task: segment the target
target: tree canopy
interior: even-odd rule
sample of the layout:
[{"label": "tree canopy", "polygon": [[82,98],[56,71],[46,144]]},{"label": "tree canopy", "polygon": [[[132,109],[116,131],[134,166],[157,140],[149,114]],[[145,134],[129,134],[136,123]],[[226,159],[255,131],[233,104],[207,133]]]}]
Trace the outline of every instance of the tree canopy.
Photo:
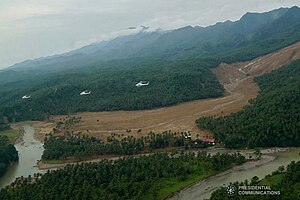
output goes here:
[{"label": "tree canopy", "polygon": [[0,135],[0,177],[4,174],[12,162],[17,161],[18,159],[18,153],[14,146],[15,145],[10,144],[7,136],[4,136]]},{"label": "tree canopy", "polygon": [[219,199],[228,200],[233,199],[250,200],[254,200],[258,199],[263,200],[283,200],[281,199],[293,200],[300,199],[300,193],[299,189],[300,181],[300,161],[297,162],[293,161],[287,166],[286,172],[283,166],[280,166],[279,169],[266,176],[264,179],[260,180],[255,175],[252,179],[251,182],[247,181],[243,182],[235,182],[234,184],[238,189],[238,186],[253,186],[266,185],[270,186],[272,191],[278,192],[279,190],[280,195],[244,195],[246,196],[236,194],[229,196],[227,192],[225,186],[215,191],[211,196],[211,200]]},{"label": "tree canopy", "polygon": [[[190,152],[189,154],[179,153],[171,155],[165,154],[156,154],[148,156],[135,157],[131,157],[115,160],[106,160],[96,163],[85,163],[73,165],[69,165],[61,169],[50,171],[43,175],[37,174],[31,177],[19,179],[10,186],[0,190],[0,199],[12,200],[17,200],[46,199],[50,200],[55,199],[76,199],[80,200],[101,199],[114,200],[125,199],[164,199],[173,192],[195,181],[203,178],[227,168],[235,164],[239,164],[244,162],[245,158],[239,154],[219,154],[212,156],[200,152],[196,155]],[[178,184],[182,185],[178,188],[174,186]]]},{"label": "tree canopy", "polygon": [[242,111],[223,117],[203,117],[197,120],[196,122],[199,127],[209,130],[215,135],[219,142],[223,142],[228,148],[251,147],[267,147],[278,146],[282,147],[289,146],[300,146],[300,105],[299,101],[300,97],[300,61],[296,61],[287,66],[255,79],[261,90],[256,99],[249,101],[250,105],[247,105]]}]

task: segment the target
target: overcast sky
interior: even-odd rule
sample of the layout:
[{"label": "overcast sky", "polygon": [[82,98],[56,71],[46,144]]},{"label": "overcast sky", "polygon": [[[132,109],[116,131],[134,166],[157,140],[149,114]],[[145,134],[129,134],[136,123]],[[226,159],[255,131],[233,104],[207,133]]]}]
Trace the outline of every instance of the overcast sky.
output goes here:
[{"label": "overcast sky", "polygon": [[21,61],[64,52],[83,46],[96,41],[105,40],[121,35],[137,32],[139,30],[128,30],[128,27],[150,26],[150,30],[155,30],[160,27],[165,30],[172,29],[188,25],[196,25],[205,26],[229,19],[234,21],[239,19],[242,15],[248,11],[253,12],[261,12],[270,10],[281,7],[290,7],[295,5],[300,6],[300,0],[0,0],[0,68],[8,66]]}]

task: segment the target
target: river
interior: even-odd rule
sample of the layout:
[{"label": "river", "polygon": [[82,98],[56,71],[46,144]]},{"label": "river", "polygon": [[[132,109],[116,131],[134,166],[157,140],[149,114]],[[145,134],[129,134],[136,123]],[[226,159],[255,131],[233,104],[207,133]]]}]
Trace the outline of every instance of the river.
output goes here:
[{"label": "river", "polygon": [[291,150],[284,152],[280,152],[268,154],[262,156],[262,160],[257,162],[258,163],[252,162],[248,162],[242,165],[229,170],[222,173],[218,175],[211,177],[177,193],[174,197],[170,198],[170,200],[175,200],[208,199],[212,193],[214,191],[218,188],[222,186],[228,186],[230,182],[249,180],[254,176],[258,176],[260,179],[265,177],[268,174],[278,169],[278,167],[282,165],[287,166],[290,162],[294,160],[296,161],[300,160],[299,152],[300,154],[300,148],[292,148]]},{"label": "river", "polygon": [[19,161],[13,164],[4,175],[4,176],[0,178],[0,188],[4,187],[8,185],[14,181],[17,177],[21,177],[22,176],[27,177],[28,175],[32,175],[35,173],[43,173],[46,171],[44,170],[39,170],[37,166],[36,165],[38,160],[40,160],[44,149],[43,147],[43,143],[42,143],[34,138],[35,129],[30,126],[26,125],[22,128],[24,129],[24,133],[21,141],[15,144],[15,146],[18,152],[19,156]]},{"label": "river", "polygon": [[[272,153],[267,150],[261,151],[264,152],[261,160],[256,162],[248,162],[240,166],[235,167],[218,175],[209,178],[194,185],[193,186],[183,190],[170,199],[177,200],[204,199],[210,197],[211,193],[221,186],[227,185],[231,182],[238,181],[243,181],[246,179],[250,180],[254,176],[261,178],[275,170],[280,166],[289,164],[293,160],[300,160],[300,148],[292,148],[291,151]],[[45,173],[47,170],[39,170],[36,165],[38,160],[40,160],[44,149],[42,143],[34,138],[35,129],[28,125],[23,126],[24,130],[22,141],[18,142],[15,146],[19,153],[19,161],[13,164],[4,175],[4,176],[0,178],[0,188],[4,187],[10,184],[18,177],[32,175],[35,173]],[[227,152],[230,150],[224,149],[214,149],[209,153],[216,153],[213,151]],[[243,154],[247,155],[247,152],[253,152],[253,150],[246,150]]]}]

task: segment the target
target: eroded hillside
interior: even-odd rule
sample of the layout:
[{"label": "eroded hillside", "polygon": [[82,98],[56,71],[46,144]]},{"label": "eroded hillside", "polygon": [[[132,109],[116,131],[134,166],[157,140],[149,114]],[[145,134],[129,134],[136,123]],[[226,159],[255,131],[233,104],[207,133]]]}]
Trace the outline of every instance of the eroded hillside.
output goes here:
[{"label": "eroded hillside", "polygon": [[[76,113],[75,116],[79,116],[83,119],[72,127],[72,131],[81,131],[86,134],[102,138],[105,138],[112,133],[128,134],[135,136],[146,135],[149,131],[160,132],[168,130],[177,131],[190,131],[194,136],[198,135],[209,135],[210,133],[199,129],[195,124],[195,120],[202,116],[224,115],[241,110],[247,104],[249,99],[256,97],[259,91],[259,88],[253,79],[257,76],[268,73],[285,65],[294,60],[300,59],[300,42],[270,54],[262,56],[250,61],[231,64],[224,63],[213,69],[213,71],[226,90],[225,96],[219,98],[193,101],[174,106],[151,110],[131,111],[99,112],[92,112]],[[42,137],[44,133],[48,132],[55,126],[56,122],[62,120],[67,116],[54,116],[51,120],[46,123],[35,123],[36,127],[40,128],[40,136]],[[127,133],[126,130],[131,130],[131,132]]]}]

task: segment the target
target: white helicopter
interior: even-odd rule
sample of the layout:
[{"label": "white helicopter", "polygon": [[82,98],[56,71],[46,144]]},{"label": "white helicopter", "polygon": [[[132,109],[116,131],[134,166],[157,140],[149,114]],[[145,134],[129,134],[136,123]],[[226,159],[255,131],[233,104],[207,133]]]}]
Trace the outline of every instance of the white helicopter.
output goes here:
[{"label": "white helicopter", "polygon": [[90,90],[86,90],[80,93],[81,97],[83,95],[90,95],[91,93],[91,91]]},{"label": "white helicopter", "polygon": [[28,99],[32,97],[30,96],[24,95],[22,98],[23,99]]},{"label": "white helicopter", "polygon": [[141,81],[135,85],[137,86],[135,87],[140,87],[149,85],[149,81]]}]

